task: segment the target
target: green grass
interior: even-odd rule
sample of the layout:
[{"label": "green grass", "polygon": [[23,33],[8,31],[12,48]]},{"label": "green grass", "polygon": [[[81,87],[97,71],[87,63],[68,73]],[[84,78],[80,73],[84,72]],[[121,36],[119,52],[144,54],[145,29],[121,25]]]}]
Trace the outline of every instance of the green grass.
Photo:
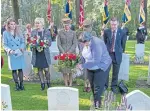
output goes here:
[{"label": "green grass", "polygon": [[[2,54],[4,57],[5,62],[4,66],[2,70],[1,78],[1,82],[4,84],[6,84],[10,85],[11,95],[13,110],[47,110],[48,108],[47,93],[46,89],[45,91],[40,91],[40,83],[25,83],[25,91],[18,91],[20,92],[14,91],[14,83],[11,81],[10,81],[12,78],[11,71],[8,70],[7,57],[7,55],[6,57],[3,51]],[[130,92],[134,90],[137,90],[136,85],[136,81],[139,77],[143,77],[147,76],[148,72],[148,66],[146,65],[133,65],[133,63],[130,67],[129,83],[128,81],[127,84]],[[90,106],[90,97],[92,93],[85,93],[81,90],[83,90],[83,86],[76,86],[74,87],[79,89],[79,102],[80,110],[89,110]],[[127,44],[127,53],[131,54],[131,57],[134,56],[134,52],[135,52],[133,47],[135,46],[136,41],[128,41]],[[150,41],[148,42],[146,42],[145,58],[147,62],[148,60],[148,55],[150,52]],[[140,90],[150,96],[150,88],[138,88],[138,90]],[[118,95],[117,98],[118,101],[120,101],[120,95]],[[58,85],[53,84],[55,85],[52,86],[63,86],[62,84]],[[133,58],[130,59],[133,60]]]}]

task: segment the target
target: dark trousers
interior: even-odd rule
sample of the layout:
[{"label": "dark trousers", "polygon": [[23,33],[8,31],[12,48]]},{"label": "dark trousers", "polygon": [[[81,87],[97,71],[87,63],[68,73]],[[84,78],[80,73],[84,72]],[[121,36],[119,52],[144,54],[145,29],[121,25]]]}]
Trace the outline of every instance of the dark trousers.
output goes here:
[{"label": "dark trousers", "polygon": [[87,68],[87,75],[90,83],[94,98],[94,101],[102,101],[100,99],[102,98],[100,98],[103,92],[106,81],[108,77],[108,73],[105,73],[108,71],[104,72],[104,71],[100,69],[94,70],[88,70]]},{"label": "dark trousers", "polygon": [[[117,64],[116,60],[115,53],[111,53],[110,55],[112,59],[112,75],[111,88],[116,87],[118,83],[118,75],[120,67],[120,64]],[[107,81],[105,86],[108,87],[109,81],[109,77],[108,75]],[[109,72],[110,74],[111,65],[109,68]]]}]

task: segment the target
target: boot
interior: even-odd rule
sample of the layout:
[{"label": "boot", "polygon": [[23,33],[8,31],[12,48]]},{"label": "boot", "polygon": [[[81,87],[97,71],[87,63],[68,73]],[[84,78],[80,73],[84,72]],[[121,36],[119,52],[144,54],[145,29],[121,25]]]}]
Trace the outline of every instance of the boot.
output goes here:
[{"label": "boot", "polygon": [[47,86],[48,88],[52,86],[51,85],[50,83],[47,83]]},{"label": "boot", "polygon": [[45,88],[45,83],[41,83],[41,90],[43,91]]},{"label": "boot", "polygon": [[24,87],[23,82],[20,82],[20,90],[24,90]]},{"label": "boot", "polygon": [[16,85],[15,90],[15,91],[19,91],[20,90],[18,82],[16,82],[15,87]]}]

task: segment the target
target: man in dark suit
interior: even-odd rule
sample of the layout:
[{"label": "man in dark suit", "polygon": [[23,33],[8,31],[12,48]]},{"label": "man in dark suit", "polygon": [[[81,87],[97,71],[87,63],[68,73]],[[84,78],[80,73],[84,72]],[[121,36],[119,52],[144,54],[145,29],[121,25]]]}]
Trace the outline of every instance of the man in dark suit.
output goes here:
[{"label": "man in dark suit", "polygon": [[[125,47],[125,41],[124,43],[125,39],[124,41],[125,37],[125,33],[121,30],[123,29],[118,28],[119,23],[118,22],[117,18],[113,17],[110,21],[111,28],[104,30],[104,41],[107,47],[107,49],[112,59],[112,76],[111,89],[114,93],[118,93],[117,87],[118,81],[118,75],[120,67],[120,66],[122,59],[122,54]],[[106,86],[106,90],[108,87],[109,77],[107,81],[107,82],[105,86]]]}]

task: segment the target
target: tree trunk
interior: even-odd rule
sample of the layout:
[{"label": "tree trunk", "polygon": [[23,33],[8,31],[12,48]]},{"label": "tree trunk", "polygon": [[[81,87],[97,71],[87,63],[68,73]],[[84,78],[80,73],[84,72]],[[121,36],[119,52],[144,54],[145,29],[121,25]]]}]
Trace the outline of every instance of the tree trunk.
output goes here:
[{"label": "tree trunk", "polygon": [[18,0],[11,0],[13,8],[14,16],[14,18],[17,24],[18,24],[18,19],[20,18],[19,11]]},{"label": "tree trunk", "polygon": [[79,17],[80,11],[79,13],[80,9],[79,11],[80,7],[80,0],[75,0],[76,8],[76,26],[80,25],[79,24]]},{"label": "tree trunk", "polygon": [[150,54],[149,56],[149,66],[148,73],[147,84],[150,85]]},{"label": "tree trunk", "polygon": [[145,24],[147,27],[147,0],[144,0],[144,5],[145,17]]}]

